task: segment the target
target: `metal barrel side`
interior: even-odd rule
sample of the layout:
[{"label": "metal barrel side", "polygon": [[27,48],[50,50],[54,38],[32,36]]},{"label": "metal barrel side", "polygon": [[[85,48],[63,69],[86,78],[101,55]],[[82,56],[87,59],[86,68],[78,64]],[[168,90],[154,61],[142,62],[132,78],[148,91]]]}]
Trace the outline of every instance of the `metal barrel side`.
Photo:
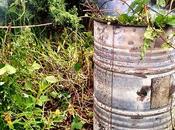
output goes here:
[{"label": "metal barrel side", "polygon": [[[121,27],[114,25],[109,25],[94,21],[94,35],[95,39],[94,44],[95,51],[94,58],[95,65],[94,70],[94,130],[172,130],[173,115],[172,111],[174,107],[173,95],[174,91],[174,80],[175,58],[175,50],[171,49],[160,49],[160,41],[161,40],[157,39],[150,50],[148,50],[144,58],[141,61],[140,53],[140,49],[143,43],[143,36],[145,29],[144,27]],[[166,29],[167,34],[172,33],[175,29]]]}]

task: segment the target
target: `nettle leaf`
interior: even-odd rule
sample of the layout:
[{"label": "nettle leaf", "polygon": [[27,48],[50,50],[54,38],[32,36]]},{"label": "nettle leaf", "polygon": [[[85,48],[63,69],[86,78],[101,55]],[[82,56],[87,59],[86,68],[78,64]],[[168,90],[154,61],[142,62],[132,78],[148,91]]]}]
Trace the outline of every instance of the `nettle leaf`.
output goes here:
[{"label": "nettle leaf", "polygon": [[6,73],[10,75],[16,73],[16,68],[15,68],[12,66],[8,64],[5,65],[5,66],[0,69],[0,75],[2,75],[6,74]]},{"label": "nettle leaf", "polygon": [[58,79],[54,76],[48,76],[45,78],[47,82],[52,83],[57,83],[58,81]]}]

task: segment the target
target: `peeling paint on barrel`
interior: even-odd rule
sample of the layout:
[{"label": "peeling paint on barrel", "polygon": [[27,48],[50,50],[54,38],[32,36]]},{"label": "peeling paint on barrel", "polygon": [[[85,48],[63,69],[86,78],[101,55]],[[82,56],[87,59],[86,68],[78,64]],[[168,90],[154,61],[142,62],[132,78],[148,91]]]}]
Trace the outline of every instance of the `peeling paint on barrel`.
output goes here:
[{"label": "peeling paint on barrel", "polygon": [[[174,110],[174,102],[172,103],[172,98],[174,94],[175,88],[174,90],[175,83],[174,79],[175,61],[175,50],[171,49],[160,49],[155,46],[148,50],[143,60],[140,59],[140,49],[142,45],[143,41],[143,36],[145,29],[144,27],[119,27],[115,25],[109,25],[98,22],[94,22],[95,49],[94,60],[95,64],[94,73],[94,130],[141,130],[172,130],[172,110]],[[174,29],[167,29],[167,33],[174,31]]]}]

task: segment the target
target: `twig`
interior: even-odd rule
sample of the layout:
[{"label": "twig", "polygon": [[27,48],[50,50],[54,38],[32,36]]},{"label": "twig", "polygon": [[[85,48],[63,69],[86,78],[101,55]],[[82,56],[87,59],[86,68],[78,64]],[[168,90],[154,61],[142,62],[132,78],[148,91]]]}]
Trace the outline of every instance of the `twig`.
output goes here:
[{"label": "twig", "polygon": [[165,15],[165,17],[174,12],[172,11],[175,11],[175,8],[173,9]]},{"label": "twig", "polygon": [[174,0],[171,0],[170,5],[169,12],[171,12]]},{"label": "twig", "polygon": [[[10,26],[11,29],[26,28],[29,28],[40,27],[52,25],[54,23],[46,23],[44,24],[32,25],[18,26]],[[10,27],[8,26],[0,26],[0,29],[8,29]]]}]

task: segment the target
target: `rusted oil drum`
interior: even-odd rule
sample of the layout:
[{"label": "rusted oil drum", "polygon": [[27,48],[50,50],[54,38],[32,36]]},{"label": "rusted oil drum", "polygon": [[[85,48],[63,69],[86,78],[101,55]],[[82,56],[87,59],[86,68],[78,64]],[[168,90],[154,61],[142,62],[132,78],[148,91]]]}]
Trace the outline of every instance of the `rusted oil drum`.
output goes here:
[{"label": "rusted oil drum", "polygon": [[[94,60],[95,63],[94,74],[94,130],[172,130],[173,121],[174,113],[173,111],[174,107],[174,100],[173,96],[174,92],[174,87],[175,55],[175,50],[171,48],[164,48],[164,49],[160,47],[163,42],[161,39],[156,39],[151,48],[146,53],[143,59],[141,59],[140,52],[144,37],[145,27],[134,27],[111,25],[95,21],[94,24],[95,49]],[[175,32],[173,28],[166,30],[166,34],[169,34]],[[175,39],[172,38],[171,40],[174,45]]]}]

